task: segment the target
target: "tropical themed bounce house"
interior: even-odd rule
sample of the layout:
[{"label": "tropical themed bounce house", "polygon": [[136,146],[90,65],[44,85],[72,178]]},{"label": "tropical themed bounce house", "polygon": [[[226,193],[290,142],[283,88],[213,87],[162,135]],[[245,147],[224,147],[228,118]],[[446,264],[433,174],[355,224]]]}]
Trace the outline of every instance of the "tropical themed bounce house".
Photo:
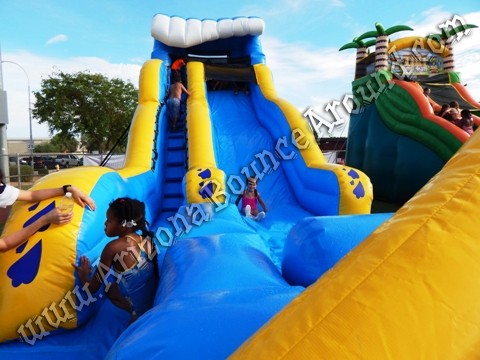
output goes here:
[{"label": "tropical themed bounce house", "polygon": [[[436,174],[470,136],[466,132],[440,116],[441,105],[456,101],[462,109],[468,109],[480,116],[480,105],[469,93],[461,82],[459,73],[455,71],[454,44],[478,26],[461,22],[459,17],[454,17],[449,26],[441,28],[442,32],[424,37],[413,36],[400,38],[390,42],[388,37],[396,32],[412,30],[409,26],[400,25],[385,29],[377,22],[375,30],[363,34],[339,49],[357,48],[355,78],[352,87],[356,108],[350,119],[346,160],[348,164],[364,171],[370,178],[374,186],[374,197],[379,200],[401,204],[409,199]],[[423,88],[429,88],[431,92],[429,100],[423,95]],[[480,118],[474,115],[475,124],[480,124]],[[375,51],[370,53],[368,49],[374,45]]]},{"label": "tropical themed bounce house", "polygon": [[[17,248],[0,254],[0,357],[7,359],[149,359],[368,358],[474,358],[479,351],[480,291],[476,275],[480,275],[480,250],[473,214],[479,206],[480,198],[475,191],[479,185],[480,141],[475,134],[422,190],[396,213],[371,214],[372,188],[369,178],[357,168],[327,163],[308,125],[297,109],[277,96],[260,41],[265,23],[257,17],[211,20],[187,19],[159,14],[153,18],[151,33],[155,40],[152,55],[141,70],[138,105],[130,127],[125,166],[119,170],[90,166],[53,172],[34,184],[33,189],[59,187],[72,179],[97,202],[97,212],[75,206],[73,222],[63,226],[51,225],[42,229]],[[130,314],[106,300],[103,291],[85,297],[73,265],[84,254],[97,266],[99,256],[108,239],[104,234],[105,211],[112,200],[125,195],[143,201],[155,237],[159,279],[152,308],[129,325]],[[165,99],[171,80],[171,63],[182,58],[187,66],[180,71],[190,91],[179,132],[169,130]],[[269,211],[261,223],[242,216],[234,201],[244,190],[246,176],[257,176],[259,189]],[[15,231],[57,204],[57,198],[35,204],[15,203],[2,235]]]}]

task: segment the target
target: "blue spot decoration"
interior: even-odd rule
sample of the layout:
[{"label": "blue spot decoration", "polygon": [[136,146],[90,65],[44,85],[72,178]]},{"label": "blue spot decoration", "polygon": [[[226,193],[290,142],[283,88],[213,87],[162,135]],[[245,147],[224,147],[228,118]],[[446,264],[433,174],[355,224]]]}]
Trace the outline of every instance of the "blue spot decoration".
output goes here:
[{"label": "blue spot decoration", "polygon": [[365,195],[365,190],[361,182],[360,181],[354,189],[353,192],[357,199],[363,198]]},{"label": "blue spot decoration", "polygon": [[16,248],[16,253],[22,253],[28,243],[28,240],[26,241]]},{"label": "blue spot decoration", "polygon": [[29,284],[34,280],[38,273],[40,261],[42,253],[42,240],[41,240],[36,244],[23,256],[14,263],[7,271],[7,275],[12,281],[12,286],[17,287],[23,284]]},{"label": "blue spot decoration", "polygon": [[[24,227],[28,226],[34,222],[42,216],[46,214],[55,208],[55,201],[50,202],[48,205],[33,216],[26,221],[23,226]],[[38,232],[42,232],[48,229],[50,225],[51,224],[47,224],[42,227],[38,230]],[[36,209],[38,205],[38,203],[36,204],[27,209],[30,211],[32,211]]]},{"label": "blue spot decoration", "polygon": [[[365,190],[361,181],[358,181],[358,182],[354,189],[353,188],[353,193],[356,197],[358,199],[363,198],[365,195]],[[350,183],[353,187],[356,179],[360,179],[360,174],[359,176],[358,172],[353,169],[350,169],[347,174],[353,179]]]},{"label": "blue spot decoration", "polygon": [[36,210],[37,207],[39,206],[40,202],[38,202],[34,204],[29,207],[28,206],[28,211],[30,212]]},{"label": "blue spot decoration", "polygon": [[203,179],[206,179],[211,177],[211,171],[210,169],[206,169],[202,171],[201,170],[202,169],[197,169],[197,171],[201,171],[201,172],[197,175]]},{"label": "blue spot decoration", "polygon": [[353,179],[358,179],[360,178],[359,174],[355,171],[356,170],[350,169],[348,173],[349,176]]}]

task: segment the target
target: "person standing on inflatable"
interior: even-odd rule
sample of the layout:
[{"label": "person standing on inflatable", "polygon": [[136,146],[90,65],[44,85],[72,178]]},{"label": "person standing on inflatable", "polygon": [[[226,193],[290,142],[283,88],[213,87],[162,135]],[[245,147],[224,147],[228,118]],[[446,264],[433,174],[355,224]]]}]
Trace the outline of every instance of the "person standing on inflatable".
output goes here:
[{"label": "person standing on inflatable", "polygon": [[[0,172],[0,207],[3,210],[11,206],[18,200],[34,203],[63,195],[68,192],[72,193],[72,196],[79,205],[83,207],[88,206],[91,210],[95,210],[95,202],[91,198],[76,187],[71,185],[66,185],[56,188],[33,190],[22,190],[4,183],[3,173]],[[0,252],[4,252],[11,249],[15,248],[20,245],[41,228],[46,225],[51,224],[63,225],[69,223],[73,216],[73,212],[62,213],[57,207],[52,210],[21,229],[10,234],[0,239]],[[8,215],[8,211],[4,215]]]},{"label": "person standing on inflatable", "polygon": [[171,130],[175,131],[177,130],[176,126],[178,121],[180,117],[180,113],[182,94],[186,93],[189,97],[190,93],[184,86],[181,81],[180,75],[177,74],[172,84],[169,89],[168,93],[167,106],[167,110],[170,122],[170,126]]}]

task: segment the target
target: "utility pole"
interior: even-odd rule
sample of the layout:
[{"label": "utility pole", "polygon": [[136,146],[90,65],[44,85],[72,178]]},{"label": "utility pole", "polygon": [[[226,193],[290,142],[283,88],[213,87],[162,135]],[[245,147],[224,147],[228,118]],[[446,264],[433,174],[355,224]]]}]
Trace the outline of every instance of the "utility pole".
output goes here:
[{"label": "utility pole", "polygon": [[10,175],[9,170],[8,147],[7,136],[6,127],[7,129],[8,119],[7,95],[3,88],[2,58],[1,55],[1,46],[0,49],[0,168],[3,172],[5,179],[9,179]]}]

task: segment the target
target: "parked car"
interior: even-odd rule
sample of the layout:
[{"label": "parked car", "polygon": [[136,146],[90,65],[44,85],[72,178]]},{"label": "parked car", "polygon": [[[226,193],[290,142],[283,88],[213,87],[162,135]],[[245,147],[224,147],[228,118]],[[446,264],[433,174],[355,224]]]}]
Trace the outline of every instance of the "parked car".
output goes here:
[{"label": "parked car", "polygon": [[43,156],[44,164],[46,169],[55,169],[56,164],[57,166],[56,159],[50,156]]},{"label": "parked car", "polygon": [[[17,156],[10,156],[9,159],[9,165],[12,166],[16,166],[17,164]],[[27,162],[22,158],[20,158],[18,162],[19,162],[20,165],[27,165]]]},{"label": "parked car", "polygon": [[[56,164],[56,162],[54,158],[50,156],[33,156],[33,168],[37,170],[40,169],[54,169]],[[21,159],[24,160],[27,165],[31,166],[32,160],[31,156],[26,158]]]},{"label": "parked car", "polygon": [[60,167],[64,167],[79,166],[80,164],[80,160],[76,155],[72,154],[59,154],[61,155],[57,155],[56,160],[55,158],[56,163],[60,165]]}]

